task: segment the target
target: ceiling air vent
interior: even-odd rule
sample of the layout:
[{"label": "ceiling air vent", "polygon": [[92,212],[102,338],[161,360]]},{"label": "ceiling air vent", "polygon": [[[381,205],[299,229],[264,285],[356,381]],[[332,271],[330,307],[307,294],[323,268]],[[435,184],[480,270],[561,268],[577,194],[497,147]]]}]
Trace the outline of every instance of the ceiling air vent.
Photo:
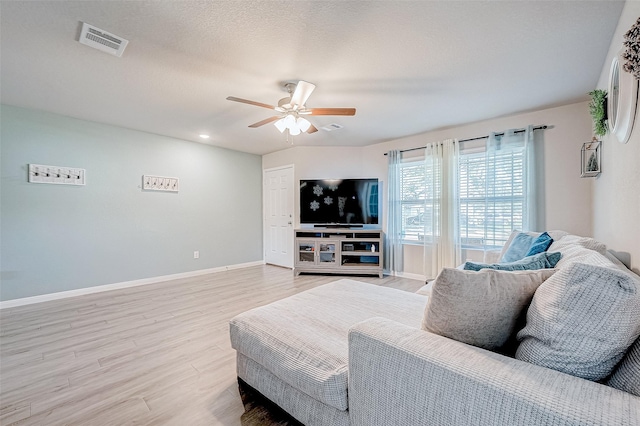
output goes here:
[{"label": "ceiling air vent", "polygon": [[79,42],[86,45],[110,54],[120,57],[128,43],[128,41],[120,37],[83,22],[82,30],[80,35]]},{"label": "ceiling air vent", "polygon": [[322,127],[323,130],[330,131],[338,130],[343,128],[344,126],[334,123],[327,125]]}]

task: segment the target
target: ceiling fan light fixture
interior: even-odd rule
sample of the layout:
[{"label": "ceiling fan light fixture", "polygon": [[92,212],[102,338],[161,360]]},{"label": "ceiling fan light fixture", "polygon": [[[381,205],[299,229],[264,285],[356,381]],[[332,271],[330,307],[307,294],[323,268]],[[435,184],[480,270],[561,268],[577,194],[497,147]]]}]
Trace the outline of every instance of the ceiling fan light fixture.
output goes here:
[{"label": "ceiling fan light fixture", "polygon": [[306,132],[310,127],[311,123],[309,121],[302,117],[298,117],[297,122],[297,126],[302,132]]},{"label": "ceiling fan light fixture", "polygon": [[292,127],[295,126],[295,118],[292,114],[288,114],[284,119],[284,123],[288,129]]},{"label": "ceiling fan light fixture", "polygon": [[284,119],[280,119],[274,123],[275,126],[282,134],[284,131],[287,127]]},{"label": "ceiling fan light fixture", "polygon": [[295,126],[289,127],[289,131],[290,135],[295,136],[299,135],[301,133],[301,129],[297,126],[293,125]]}]

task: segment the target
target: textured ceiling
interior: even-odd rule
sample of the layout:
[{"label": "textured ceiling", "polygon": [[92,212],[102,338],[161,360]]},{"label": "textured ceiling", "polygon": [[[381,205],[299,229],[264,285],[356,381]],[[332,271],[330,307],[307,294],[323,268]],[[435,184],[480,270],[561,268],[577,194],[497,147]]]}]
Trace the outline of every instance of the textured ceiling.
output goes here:
[{"label": "textured ceiling", "polygon": [[[229,95],[275,105],[284,94],[280,82],[303,79],[318,85],[306,104],[310,107],[356,107],[355,117],[312,117],[317,128],[334,122],[345,127],[341,130],[292,137],[295,145],[361,146],[445,127],[581,100],[595,87],[624,3],[613,1],[246,1],[26,1],[0,3],[1,102],[5,104],[31,108],[197,142],[201,132],[210,134],[209,144],[262,155],[291,146],[272,124],[255,129],[246,126],[274,114],[267,109],[224,100]],[[130,40],[121,59],[76,42],[83,21]]]}]

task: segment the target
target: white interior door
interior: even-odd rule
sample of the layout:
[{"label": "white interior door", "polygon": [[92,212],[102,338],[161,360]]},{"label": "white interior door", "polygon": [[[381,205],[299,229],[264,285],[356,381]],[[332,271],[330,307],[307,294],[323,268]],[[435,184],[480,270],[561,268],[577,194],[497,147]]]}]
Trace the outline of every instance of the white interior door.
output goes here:
[{"label": "white interior door", "polygon": [[264,237],[265,257],[265,263],[286,267],[293,268],[293,228],[294,170],[292,165],[281,168],[264,170],[264,195],[265,233]]}]

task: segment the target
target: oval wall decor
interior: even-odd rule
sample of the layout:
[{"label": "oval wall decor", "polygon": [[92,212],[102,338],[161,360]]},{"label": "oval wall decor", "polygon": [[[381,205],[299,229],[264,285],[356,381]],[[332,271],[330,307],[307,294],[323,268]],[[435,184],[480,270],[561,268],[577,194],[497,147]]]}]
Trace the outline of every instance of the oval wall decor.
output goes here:
[{"label": "oval wall decor", "polygon": [[610,71],[609,86],[608,111],[607,110],[609,131],[622,143],[627,143],[632,132],[636,114],[638,94],[638,82],[633,75],[623,69],[620,64],[621,53],[613,58]]}]

